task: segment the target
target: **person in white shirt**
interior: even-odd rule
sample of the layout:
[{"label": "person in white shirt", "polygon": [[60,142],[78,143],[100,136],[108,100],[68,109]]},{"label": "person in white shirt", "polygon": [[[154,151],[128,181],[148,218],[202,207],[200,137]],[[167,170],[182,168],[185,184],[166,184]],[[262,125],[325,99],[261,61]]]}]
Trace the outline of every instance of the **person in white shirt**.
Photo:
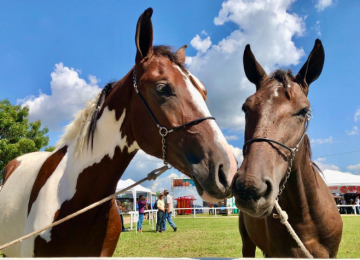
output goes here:
[{"label": "person in white shirt", "polygon": [[166,231],[166,222],[167,220],[173,229],[175,233],[177,231],[177,227],[173,221],[171,217],[172,216],[173,208],[173,200],[171,196],[167,190],[164,190],[165,200],[165,215],[163,227],[163,230]]},{"label": "person in white shirt", "polygon": [[358,214],[360,214],[360,201],[359,196],[356,196],[355,202],[357,213]]}]

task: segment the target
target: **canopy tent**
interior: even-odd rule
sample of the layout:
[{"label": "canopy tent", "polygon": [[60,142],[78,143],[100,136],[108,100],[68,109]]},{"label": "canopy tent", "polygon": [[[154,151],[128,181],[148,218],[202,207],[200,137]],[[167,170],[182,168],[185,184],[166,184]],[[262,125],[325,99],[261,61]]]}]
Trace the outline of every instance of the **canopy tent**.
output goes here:
[{"label": "canopy tent", "polygon": [[[125,194],[132,194],[134,199],[133,208],[134,212],[136,209],[136,198],[137,198],[136,194],[139,193],[148,193],[148,198],[149,196],[152,201],[152,196],[151,197],[152,192],[151,190],[140,185],[138,185],[122,193]],[[117,185],[116,191],[119,191],[128,187],[129,186],[134,184],[136,182],[131,179],[126,179],[128,180],[120,180]],[[149,205],[153,205],[151,200],[150,202],[151,204]]]},{"label": "canopy tent", "polygon": [[323,178],[327,185],[330,189],[332,193],[360,193],[360,176],[349,173],[346,173],[334,170],[327,170],[323,171],[324,175]]}]

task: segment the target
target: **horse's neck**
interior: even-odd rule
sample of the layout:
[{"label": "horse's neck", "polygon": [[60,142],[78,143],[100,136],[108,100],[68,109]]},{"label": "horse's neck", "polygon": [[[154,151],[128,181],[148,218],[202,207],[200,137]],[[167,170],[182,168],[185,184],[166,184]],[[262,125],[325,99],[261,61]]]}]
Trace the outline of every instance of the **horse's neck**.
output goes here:
[{"label": "horse's neck", "polygon": [[322,180],[317,171],[316,167],[313,166],[307,149],[311,149],[303,141],[295,158],[291,174],[286,184],[284,192],[279,201],[284,210],[286,210],[290,217],[294,217],[304,222],[304,218],[311,218],[315,217],[314,214],[321,214],[321,202],[319,196],[318,182]]},{"label": "horse's neck", "polygon": [[91,141],[85,143],[80,154],[78,151],[79,147],[75,141],[68,144],[67,163],[64,173],[64,177],[60,184],[64,184],[69,189],[78,190],[79,185],[87,185],[89,189],[93,188],[102,189],[108,193],[114,192],[118,181],[139,148],[133,136],[130,119],[130,109],[131,97],[133,93],[132,82],[129,73],[123,79],[116,83],[113,89],[103,104],[98,117],[94,134],[92,148]]}]

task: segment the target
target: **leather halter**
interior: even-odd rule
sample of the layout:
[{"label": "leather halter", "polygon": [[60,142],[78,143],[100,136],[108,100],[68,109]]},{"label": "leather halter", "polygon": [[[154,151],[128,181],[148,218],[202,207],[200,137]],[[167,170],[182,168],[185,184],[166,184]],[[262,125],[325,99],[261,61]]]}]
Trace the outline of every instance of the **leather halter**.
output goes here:
[{"label": "leather halter", "polygon": [[285,187],[285,185],[290,175],[293,162],[294,159],[297,151],[307,132],[309,126],[309,122],[312,117],[311,110],[312,109],[309,109],[305,116],[306,116],[305,123],[304,131],[299,141],[295,147],[294,148],[290,148],[290,147],[284,144],[279,142],[272,139],[264,138],[257,138],[251,139],[245,142],[243,146],[243,157],[245,158],[246,153],[248,145],[254,142],[265,142],[274,143],[290,151],[291,153],[290,158],[288,162],[288,166],[284,181],[283,182],[282,187],[281,185],[277,199],[283,191]]},{"label": "leather halter", "polygon": [[139,91],[137,86],[136,69],[134,65],[133,72],[133,78],[134,88],[140,99],[149,113],[159,130],[159,133],[162,137],[163,160],[164,163],[167,167],[168,163],[166,160],[166,149],[165,138],[168,134],[180,129],[184,128],[184,127],[197,124],[209,119],[210,120],[215,120],[215,118],[210,116],[208,117],[199,118],[195,120],[185,123],[179,126],[174,127],[170,129],[168,129],[165,127],[161,126],[155,116],[152,112],[145,100]]}]

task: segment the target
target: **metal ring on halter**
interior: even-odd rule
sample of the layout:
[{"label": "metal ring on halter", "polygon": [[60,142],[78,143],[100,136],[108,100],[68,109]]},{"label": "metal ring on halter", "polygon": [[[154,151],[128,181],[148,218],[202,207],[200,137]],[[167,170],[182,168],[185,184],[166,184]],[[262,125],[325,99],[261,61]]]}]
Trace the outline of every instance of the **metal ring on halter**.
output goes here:
[{"label": "metal ring on halter", "polygon": [[167,128],[163,127],[159,127],[159,132],[162,137],[164,137],[168,135],[169,131],[168,132]]}]

